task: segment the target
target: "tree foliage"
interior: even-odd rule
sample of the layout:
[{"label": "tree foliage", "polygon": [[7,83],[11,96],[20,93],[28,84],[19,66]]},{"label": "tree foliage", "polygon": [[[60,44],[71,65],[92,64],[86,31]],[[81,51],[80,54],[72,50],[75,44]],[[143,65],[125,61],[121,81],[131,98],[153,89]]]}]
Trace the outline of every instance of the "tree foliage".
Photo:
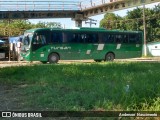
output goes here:
[{"label": "tree foliage", "polygon": [[117,29],[120,25],[120,23],[116,22],[123,19],[119,16],[117,15],[116,15],[113,13],[106,13],[104,17],[100,22],[100,26],[108,29]]},{"label": "tree foliage", "polygon": [[10,21],[6,20],[1,20],[0,23],[0,36],[15,36],[23,34],[25,30],[35,28],[46,28],[51,27],[49,28],[57,27],[61,27],[61,24],[56,22],[40,22],[36,24],[34,24],[30,22],[27,20],[8,20]]},{"label": "tree foliage", "polygon": [[[132,30],[137,31],[135,30],[142,31],[143,31],[144,27],[143,26],[143,9],[141,8],[137,8],[131,11],[128,11],[126,16],[122,17],[120,17],[116,15],[113,13],[106,13],[104,17],[100,22],[100,27],[103,27],[109,29],[115,29],[128,30]],[[147,41],[160,41],[160,5],[158,5],[153,8],[154,9],[150,9],[146,8],[145,10],[146,24],[147,37]]]}]

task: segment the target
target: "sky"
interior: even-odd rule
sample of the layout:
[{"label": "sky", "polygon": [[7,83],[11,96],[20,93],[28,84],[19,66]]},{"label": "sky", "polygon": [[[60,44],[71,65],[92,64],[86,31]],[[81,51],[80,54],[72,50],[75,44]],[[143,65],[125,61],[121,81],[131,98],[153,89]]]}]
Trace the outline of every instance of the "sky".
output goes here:
[{"label": "sky", "polygon": [[[29,20],[30,22],[36,24],[34,23],[43,22],[57,22],[61,23],[63,28],[74,28],[75,26],[75,21],[71,20],[71,18],[63,18],[55,19],[49,18],[51,19],[31,19]],[[97,15],[89,18],[96,20],[97,20],[96,25],[93,24],[92,27],[99,27],[99,24],[102,19],[103,19],[104,15],[105,14],[100,14],[102,15]],[[136,8],[128,8],[130,9],[121,10],[114,12],[116,14],[123,17],[124,16],[128,13],[126,12],[134,9]],[[160,2],[159,3],[155,3],[144,6],[147,8],[154,8],[154,6],[159,4]],[[89,24],[85,24],[85,22],[82,22],[82,27],[87,27],[91,26]],[[141,7],[143,6],[138,6]]]}]

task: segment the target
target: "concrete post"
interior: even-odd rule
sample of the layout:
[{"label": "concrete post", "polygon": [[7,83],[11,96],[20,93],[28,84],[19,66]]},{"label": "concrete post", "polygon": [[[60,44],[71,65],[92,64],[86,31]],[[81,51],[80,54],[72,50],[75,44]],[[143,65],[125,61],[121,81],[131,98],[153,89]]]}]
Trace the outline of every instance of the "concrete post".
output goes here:
[{"label": "concrete post", "polygon": [[147,42],[146,37],[146,24],[145,11],[145,4],[143,4],[143,19],[144,33],[144,56],[147,56],[147,43],[146,40]]},{"label": "concrete post", "polygon": [[82,20],[75,20],[75,26],[78,27],[82,27]]}]

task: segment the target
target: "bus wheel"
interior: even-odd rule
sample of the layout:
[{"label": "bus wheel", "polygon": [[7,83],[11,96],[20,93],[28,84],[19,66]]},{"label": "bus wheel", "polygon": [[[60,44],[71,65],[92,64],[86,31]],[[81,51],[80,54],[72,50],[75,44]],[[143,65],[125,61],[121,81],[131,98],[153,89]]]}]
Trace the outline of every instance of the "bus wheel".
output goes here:
[{"label": "bus wheel", "polygon": [[55,53],[53,53],[49,55],[49,61],[48,59],[49,63],[57,63],[59,60],[59,56]]},{"label": "bus wheel", "polygon": [[105,61],[113,61],[115,59],[115,55],[112,53],[107,53],[105,57]]}]

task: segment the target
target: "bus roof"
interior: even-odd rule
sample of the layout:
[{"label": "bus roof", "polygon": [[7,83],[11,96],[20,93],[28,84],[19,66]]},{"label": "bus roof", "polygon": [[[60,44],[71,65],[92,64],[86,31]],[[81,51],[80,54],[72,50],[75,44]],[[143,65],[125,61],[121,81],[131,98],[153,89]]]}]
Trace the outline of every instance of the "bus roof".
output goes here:
[{"label": "bus roof", "polygon": [[94,32],[109,32],[113,33],[111,32],[115,33],[113,32],[127,33],[140,33],[143,31],[131,31],[117,30],[108,30],[104,28],[94,28],[83,27],[74,29],[69,29],[55,28],[36,28],[27,30],[24,32],[35,32],[48,30],[51,31],[78,31],[76,32],[80,31],[84,31],[85,33],[85,31]]}]

